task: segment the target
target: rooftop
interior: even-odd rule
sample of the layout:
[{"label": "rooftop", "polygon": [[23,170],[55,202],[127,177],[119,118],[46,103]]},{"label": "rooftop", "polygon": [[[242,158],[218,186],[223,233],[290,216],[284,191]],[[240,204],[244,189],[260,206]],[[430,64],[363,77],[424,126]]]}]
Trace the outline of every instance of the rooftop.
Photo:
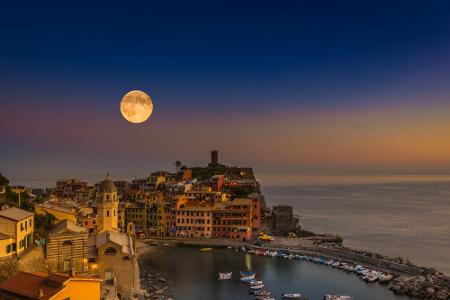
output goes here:
[{"label": "rooftop", "polygon": [[37,273],[39,272],[32,273],[22,272],[0,283],[0,289],[14,294],[24,296],[31,299],[36,299],[45,300],[50,299],[66,287],[62,284],[69,279],[68,275],[66,278],[61,277],[49,278],[51,275],[44,273]]},{"label": "rooftop", "polygon": [[101,193],[117,193],[117,189],[110,177],[108,172],[106,179],[100,183],[98,190]]},{"label": "rooftop", "polygon": [[121,246],[122,246],[122,252],[128,254],[133,254],[132,251],[132,245],[130,245],[130,241],[129,237],[125,234],[117,232],[110,231],[106,231],[102,233],[101,233],[96,236],[96,242],[95,240],[96,248],[102,247],[101,246],[110,241]]},{"label": "rooftop", "polygon": [[86,229],[83,227],[77,225],[71,221],[67,220],[64,220],[55,225],[49,230],[49,234],[51,235],[58,234],[66,232],[79,233],[85,233]]},{"label": "rooftop", "polygon": [[0,217],[2,217],[16,221],[20,221],[29,217],[34,216],[34,213],[20,209],[15,207],[11,207],[3,210],[0,210]]},{"label": "rooftop", "polygon": [[50,274],[38,272],[21,272],[0,283],[0,289],[14,294],[26,297],[28,299],[32,299],[47,300],[52,298],[57,294],[66,288],[65,283],[70,280],[78,280],[100,281],[98,278],[90,276],[76,275],[72,277],[64,274]]}]

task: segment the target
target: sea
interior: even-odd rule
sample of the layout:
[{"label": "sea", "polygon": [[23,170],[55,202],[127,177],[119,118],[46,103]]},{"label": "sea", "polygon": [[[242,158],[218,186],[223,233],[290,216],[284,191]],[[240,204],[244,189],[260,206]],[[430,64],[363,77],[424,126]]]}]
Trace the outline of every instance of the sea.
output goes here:
[{"label": "sea", "polygon": [[261,174],[262,192],[266,198],[267,205],[291,205],[303,228],[319,233],[336,233],[344,237],[344,245],[354,248],[367,250],[395,257],[400,256],[408,259],[418,265],[432,267],[450,275],[450,176],[378,176],[300,175],[295,174],[267,175]]},{"label": "sea", "polygon": [[[351,295],[354,300],[406,300],[410,298],[393,294],[387,287],[376,283],[366,283],[357,276],[331,267],[318,265],[297,260],[290,260],[274,257],[257,256],[224,248],[206,252],[202,252],[196,247],[153,246],[148,252],[140,257],[140,270],[151,272],[168,279],[168,283],[174,299],[193,300],[245,300],[256,299],[249,294],[249,286],[239,281],[239,271],[252,271],[256,272],[257,279],[263,281],[264,287],[276,299],[281,299],[282,293],[300,293],[304,299],[315,300],[322,300],[325,294]],[[231,280],[218,280],[218,272],[234,272]]]},{"label": "sea", "polygon": [[[268,206],[281,205],[291,205],[303,228],[316,232],[327,233],[336,233],[343,236],[345,245],[355,248],[368,250],[392,256],[400,256],[406,258],[419,265],[433,267],[450,275],[450,176],[370,176],[282,174],[257,174]],[[359,300],[398,300],[410,298],[393,294],[388,288],[377,283],[367,284],[354,275],[328,267],[300,261],[250,255],[228,249],[215,249],[210,252],[201,252],[198,248],[190,247],[156,246],[151,248],[149,252],[142,257],[141,269],[158,273],[169,278],[174,299],[198,300],[223,299],[253,299],[248,294],[248,287],[239,282],[237,273],[241,270],[253,270],[277,299],[284,293],[300,293],[307,299],[323,299],[324,294],[335,294],[350,295]],[[228,281],[217,281],[218,272],[231,272],[235,275]]]}]

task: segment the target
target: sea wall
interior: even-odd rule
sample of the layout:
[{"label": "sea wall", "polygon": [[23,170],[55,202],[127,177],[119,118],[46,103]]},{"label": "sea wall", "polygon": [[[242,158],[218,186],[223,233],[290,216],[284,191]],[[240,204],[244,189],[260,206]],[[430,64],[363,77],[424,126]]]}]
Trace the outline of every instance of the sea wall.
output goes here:
[{"label": "sea wall", "polygon": [[375,269],[384,270],[390,270],[393,274],[408,275],[418,275],[423,274],[423,268],[401,264],[385,260],[370,257],[350,252],[344,250],[323,248],[321,247],[317,247],[316,254],[327,256],[334,258],[339,258],[344,260],[353,261],[363,265],[368,265]]}]

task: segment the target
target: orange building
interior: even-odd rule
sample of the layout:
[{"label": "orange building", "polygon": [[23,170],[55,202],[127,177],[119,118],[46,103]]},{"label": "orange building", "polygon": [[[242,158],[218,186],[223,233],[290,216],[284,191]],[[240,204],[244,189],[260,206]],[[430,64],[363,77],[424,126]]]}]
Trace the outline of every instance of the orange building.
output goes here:
[{"label": "orange building", "polygon": [[189,205],[187,202],[188,205],[183,205],[176,210],[176,222],[177,236],[180,237],[203,238],[210,238],[212,235],[212,219],[213,211],[212,207],[208,206]]},{"label": "orange building", "polygon": [[96,277],[75,275],[71,276],[60,274],[50,274],[34,272],[32,273],[22,272],[0,283],[0,299],[12,299],[16,300],[21,299],[36,299],[59,300],[71,299],[72,300],[96,300],[100,299],[100,288],[101,280]]},{"label": "orange building", "polygon": [[214,209],[212,223],[212,238],[224,238],[243,241],[247,241],[251,239],[253,225],[252,224],[253,210],[252,199],[234,199],[231,203],[224,207]]}]

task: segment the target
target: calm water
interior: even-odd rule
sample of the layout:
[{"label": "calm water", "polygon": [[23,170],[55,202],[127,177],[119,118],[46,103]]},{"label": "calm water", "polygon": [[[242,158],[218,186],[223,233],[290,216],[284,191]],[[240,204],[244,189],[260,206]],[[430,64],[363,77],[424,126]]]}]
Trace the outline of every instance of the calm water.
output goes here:
[{"label": "calm water", "polygon": [[343,236],[346,245],[357,248],[367,249],[389,255],[406,257],[420,265],[435,267],[450,275],[450,182],[442,181],[434,181],[420,182],[416,180],[412,182],[378,183],[365,184],[361,183],[355,184],[344,183],[340,184],[308,184],[286,187],[262,187],[268,205],[287,204],[293,206],[296,214],[300,215],[300,223],[308,229],[318,232],[334,232]]},{"label": "calm water", "polygon": [[[182,247],[160,246],[151,248],[150,252],[143,257],[144,264],[140,265],[141,269],[161,273],[171,281],[175,299],[191,300],[202,300],[221,299],[225,300],[255,299],[248,295],[248,287],[237,279],[239,270],[255,270],[259,279],[263,281],[274,297],[286,292],[300,292],[310,299],[323,299],[323,295],[327,293],[334,293],[351,294],[357,300],[398,300],[410,298],[396,296],[385,287],[378,284],[367,284],[355,276],[332,268],[299,261],[277,258],[256,256],[239,252],[229,249],[216,249],[210,252],[201,252],[198,248],[188,247]],[[234,271],[234,277],[228,281],[217,281],[218,272],[226,271]]]}]

